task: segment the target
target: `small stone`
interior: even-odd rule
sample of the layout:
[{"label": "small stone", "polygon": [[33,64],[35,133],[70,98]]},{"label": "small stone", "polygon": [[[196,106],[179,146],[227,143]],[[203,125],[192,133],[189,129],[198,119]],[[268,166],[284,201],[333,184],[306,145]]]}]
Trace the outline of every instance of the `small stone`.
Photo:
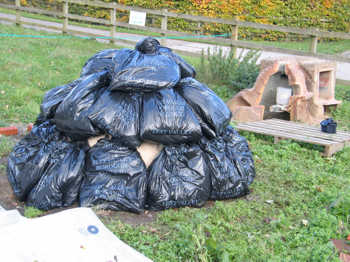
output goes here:
[{"label": "small stone", "polygon": [[304,226],[308,226],[309,223],[308,220],[304,219],[303,218],[302,223]]}]

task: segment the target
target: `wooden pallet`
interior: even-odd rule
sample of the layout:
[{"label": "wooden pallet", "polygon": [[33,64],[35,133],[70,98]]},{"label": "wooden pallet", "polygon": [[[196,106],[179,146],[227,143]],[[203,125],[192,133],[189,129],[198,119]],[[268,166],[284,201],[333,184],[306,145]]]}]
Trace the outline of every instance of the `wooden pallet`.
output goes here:
[{"label": "wooden pallet", "polygon": [[321,132],[320,127],[316,127],[303,124],[295,122],[282,120],[278,119],[270,119],[254,122],[240,123],[236,126],[237,130],[242,130],[261,134],[273,136],[275,144],[282,139],[290,139],[303,142],[320,145],[325,147],[323,154],[324,156],[328,157],[341,150],[345,147],[350,145],[350,133],[345,132],[337,130],[337,134],[330,134]]}]

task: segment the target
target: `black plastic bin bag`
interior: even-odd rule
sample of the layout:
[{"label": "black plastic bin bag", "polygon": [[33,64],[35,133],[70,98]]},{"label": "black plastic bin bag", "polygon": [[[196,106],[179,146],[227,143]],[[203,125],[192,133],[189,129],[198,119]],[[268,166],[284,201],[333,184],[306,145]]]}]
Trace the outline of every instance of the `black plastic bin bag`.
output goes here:
[{"label": "black plastic bin bag", "polygon": [[248,146],[247,141],[241,136],[230,126],[226,130],[224,136],[210,140],[202,139],[200,144],[202,149],[206,152],[206,156],[211,170],[211,190],[210,199],[215,200],[230,199],[243,196],[249,193],[248,185],[251,184],[255,176],[255,172],[253,158]]},{"label": "black plastic bin bag", "polygon": [[172,52],[173,51],[169,48],[161,46],[159,49],[159,52],[163,55],[169,56],[171,58],[179,65],[180,69],[181,78],[183,78],[190,77],[195,78],[196,74],[195,68],[186,62],[183,58],[176,54]]},{"label": "black plastic bin bag", "polygon": [[139,121],[141,97],[137,94],[135,94],[106,90],[99,98],[93,106],[91,107],[89,117],[93,125],[97,127],[105,133],[109,134],[115,139],[117,139],[129,147],[135,148],[141,143],[139,137]]},{"label": "black plastic bin bag", "polygon": [[119,49],[121,50],[113,49],[107,49],[101,51],[97,53],[88,60],[84,65],[81,72],[81,77],[106,70],[110,72],[112,72],[116,64],[122,63],[127,59],[129,54],[132,50],[128,49]]},{"label": "black plastic bin bag", "polygon": [[72,135],[75,139],[79,138],[83,139],[90,136],[96,136],[102,133],[96,128],[92,124],[88,117],[90,112],[90,108],[94,102],[98,100],[101,93],[105,90],[108,85],[109,79],[109,75],[107,71],[104,71],[86,76],[69,94],[58,107],[53,121],[57,124],[57,129],[68,135]]},{"label": "black plastic bin bag", "polygon": [[51,141],[48,145],[49,159],[46,166],[43,171],[40,179],[36,185],[29,194],[27,200],[27,205],[35,207],[42,210],[49,210],[54,208],[71,206],[75,202],[78,200],[79,191],[83,176],[82,172],[85,158],[85,152],[73,143],[66,142],[61,140],[62,141]]},{"label": "black plastic bin bag", "polygon": [[166,146],[149,168],[149,175],[147,189],[147,208],[153,210],[161,210],[171,208],[176,208],[185,206],[200,207],[204,205],[208,198],[210,193],[210,171],[205,158],[204,154],[198,145],[191,145],[184,144],[177,146]]},{"label": "black plastic bin bag", "polygon": [[13,189],[15,195],[19,200],[24,201],[27,197],[28,194],[38,182],[43,174],[49,160],[50,156],[48,144],[52,141],[56,141],[63,138],[56,130],[55,126],[48,121],[38,126],[34,126],[30,133],[27,135],[17,143],[8,158],[7,174],[9,182]]},{"label": "black plastic bin bag", "polygon": [[135,50],[130,53],[128,58],[122,63],[115,66],[110,87],[111,87],[111,90],[128,91],[132,91],[151,92],[160,89],[174,87],[180,79],[180,69],[177,63],[170,57],[165,55],[161,55],[158,50],[158,40],[147,38],[138,43]]},{"label": "black plastic bin bag", "polygon": [[246,138],[238,134],[238,133],[232,126],[228,126],[225,131],[223,137],[226,143],[226,149],[230,157],[237,159],[236,164],[239,170],[242,175],[246,179],[248,186],[252,183],[256,175],[253,156],[248,144]]},{"label": "black plastic bin bag", "polygon": [[143,100],[143,105],[141,114],[140,129],[140,135],[143,140],[148,140],[167,145],[198,141],[202,135],[200,123],[191,108],[181,96],[172,89],[162,89],[162,90],[144,95]]},{"label": "black plastic bin bag", "polygon": [[143,210],[146,196],[146,168],[138,152],[121,145],[115,142],[106,139],[102,139],[87,152],[86,163],[84,171],[85,175],[83,183],[80,192],[80,206],[91,206],[95,205],[103,209],[121,210],[139,213]]},{"label": "black plastic bin bag", "polygon": [[193,78],[183,78],[178,84],[176,89],[187,102],[194,110],[199,116],[202,120],[208,124],[208,126],[214,130],[217,136],[221,135],[226,127],[229,123],[231,118],[231,112],[225,103],[209,88],[205,85],[201,83]]},{"label": "black plastic bin bag", "polygon": [[57,108],[60,104],[65,98],[72,90],[74,88],[81,82],[81,79],[78,79],[74,81],[65,85],[56,87],[52,89],[47,92],[46,93],[43,99],[43,101],[40,107],[40,113],[36,121],[36,124],[40,124],[48,120],[53,118],[55,114]]}]

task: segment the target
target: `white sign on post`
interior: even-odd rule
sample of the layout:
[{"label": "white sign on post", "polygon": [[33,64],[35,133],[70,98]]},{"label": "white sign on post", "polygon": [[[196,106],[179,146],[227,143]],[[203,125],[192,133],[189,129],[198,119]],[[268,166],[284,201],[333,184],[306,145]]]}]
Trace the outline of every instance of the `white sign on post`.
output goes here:
[{"label": "white sign on post", "polygon": [[130,10],[129,23],[129,24],[143,26],[145,26],[146,20],[146,14],[145,12],[131,11]]}]

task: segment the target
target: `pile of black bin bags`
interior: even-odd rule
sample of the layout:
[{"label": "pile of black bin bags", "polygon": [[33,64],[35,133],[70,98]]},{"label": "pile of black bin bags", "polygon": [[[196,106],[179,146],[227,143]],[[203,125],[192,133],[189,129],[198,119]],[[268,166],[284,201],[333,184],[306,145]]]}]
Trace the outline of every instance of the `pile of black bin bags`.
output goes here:
[{"label": "pile of black bin bags", "polygon": [[[46,93],[41,106],[41,112],[31,132],[16,145],[8,160],[8,178],[16,196],[29,205],[44,210],[71,205],[79,199],[81,206],[97,206],[107,209],[140,212],[145,209],[156,210],[186,206],[199,207],[203,206],[207,200],[219,200],[239,197],[248,193],[248,187],[253,181],[255,174],[253,159],[246,140],[229,125],[231,114],[224,102],[205,85],[195,80],[195,69],[168,48],[161,46],[156,39],[146,38],[137,44],[135,50],[126,49],[101,51],[89,59],[83,67],[80,78],[66,85],[56,87]],[[147,169],[136,148],[143,141],[150,141],[164,145],[163,150]],[[87,138],[101,135],[109,135],[90,148],[87,143]]]}]

